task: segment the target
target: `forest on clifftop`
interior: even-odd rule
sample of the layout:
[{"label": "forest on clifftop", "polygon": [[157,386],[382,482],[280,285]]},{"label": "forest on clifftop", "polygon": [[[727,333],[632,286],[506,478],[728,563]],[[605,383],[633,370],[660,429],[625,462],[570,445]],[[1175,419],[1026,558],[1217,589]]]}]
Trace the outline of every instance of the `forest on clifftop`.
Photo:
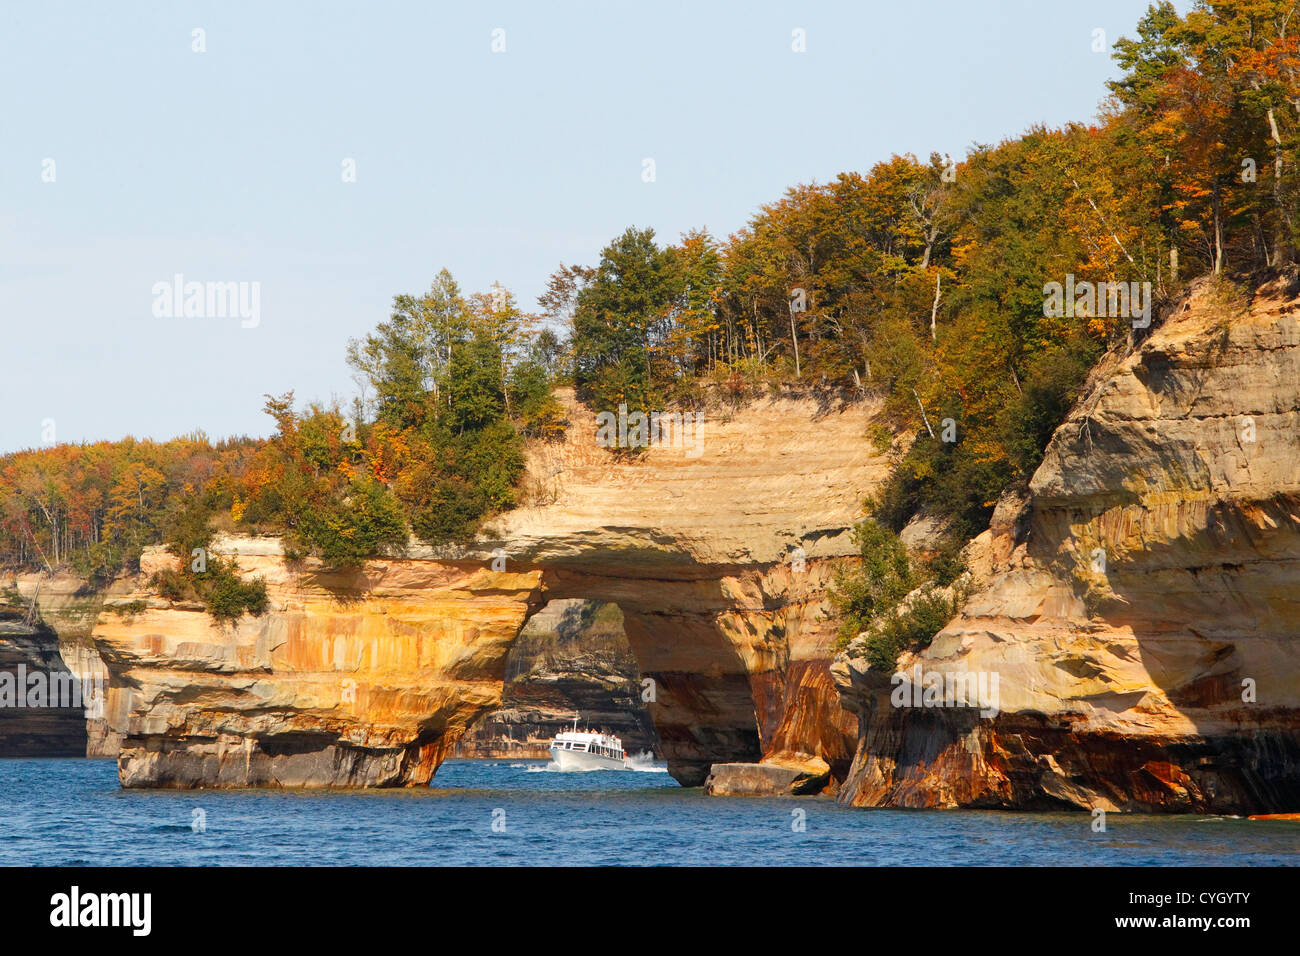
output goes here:
[{"label": "forest on clifftop", "polygon": [[[275,432],[267,439],[212,440],[200,433],[168,441],[130,438],[26,450],[0,456],[0,563],[10,568],[69,568],[98,582],[136,568],[143,547],[166,542],[183,558],[221,529],[284,534],[291,552],[342,564],[403,547],[411,534],[435,543],[471,538],[486,517],[517,505],[527,442],[553,440],[568,427],[551,390],[570,383],[591,410],[692,407],[719,392],[737,401],[775,388],[825,388],[884,397],[890,429],[863,441],[913,435],[873,513],[881,527],[897,530],[919,512],[939,518],[954,545],[982,529],[1002,491],[1028,479],[1094,363],[1106,350],[1140,338],[1194,277],[1211,276],[1226,299],[1239,298],[1261,279],[1291,267],[1296,248],[1297,144],[1300,139],[1300,25],[1288,0],[1200,0],[1184,18],[1168,3],[1155,4],[1113,52],[1121,72],[1093,121],[1033,130],[995,145],[973,145],[964,157],[897,155],[829,182],[793,186],[725,239],[699,229],[665,243],[651,229],[629,227],[590,264],[560,264],[531,312],[500,286],[466,295],[445,269],[421,295],[396,295],[390,316],[346,348],[360,390],[352,405],[296,404],[292,394],[266,397]],[[184,569],[167,587],[225,603],[227,614],[256,609],[258,601],[215,561],[215,574]]]}]

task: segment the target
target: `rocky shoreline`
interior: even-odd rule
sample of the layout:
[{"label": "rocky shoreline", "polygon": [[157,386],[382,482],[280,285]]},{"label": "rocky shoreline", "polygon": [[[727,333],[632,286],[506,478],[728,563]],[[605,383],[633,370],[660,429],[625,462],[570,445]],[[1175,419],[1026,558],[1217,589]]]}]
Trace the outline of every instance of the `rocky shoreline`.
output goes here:
[{"label": "rocky shoreline", "polygon": [[[828,589],[837,571],[855,562],[849,531],[893,459],[864,438],[878,423],[878,404],[774,397],[706,422],[701,457],[656,447],[638,459],[613,458],[574,426],[562,446],[534,450],[533,473],[560,477],[550,498],[504,515],[475,547],[452,552],[420,549],[346,570],[286,559],[276,538],[222,538],[217,549],[268,583],[269,613],[220,627],[199,608],[164,600],[146,587],[147,574],[175,560],[157,548],[146,553],[141,575],[97,594],[30,574],[9,580],[10,589],[40,606],[44,640],[75,668],[103,667],[112,680],[105,720],[58,746],[116,753],[126,788],[424,786],[445,757],[545,756],[544,743],[577,712],[610,726],[629,748],[661,753],[677,781],[721,795],[825,793],[853,806],[1048,809],[1279,814],[1300,808],[1300,599],[1300,304],[1289,286],[1265,288],[1249,310],[1234,309],[1203,288],[1140,344],[1103,359],[1026,489],[1004,496],[988,529],[967,546],[966,602],[926,649],[901,657],[897,671],[960,678],[996,675],[996,708],[970,698],[935,706],[899,706],[894,676],[872,670],[860,639],[837,655]],[[31,639],[10,629],[9,647]]]},{"label": "rocky shoreline", "polygon": [[840,799],[860,806],[1058,808],[1249,814],[1300,808],[1300,675],[1295,646],[1300,627],[1300,470],[1300,307],[1293,289],[1279,281],[1244,311],[1218,299],[1207,283],[1136,349],[1107,358],[1093,373],[1083,398],[1056,432],[1025,496],[1007,495],[988,529],[967,547],[973,591],[962,610],[922,652],[901,658],[898,669],[945,675],[998,675],[999,713],[986,719],[973,708],[900,708],[892,705],[890,676],[872,672],[859,640],[838,658],[834,670],[845,704],[859,716],[858,750]]}]

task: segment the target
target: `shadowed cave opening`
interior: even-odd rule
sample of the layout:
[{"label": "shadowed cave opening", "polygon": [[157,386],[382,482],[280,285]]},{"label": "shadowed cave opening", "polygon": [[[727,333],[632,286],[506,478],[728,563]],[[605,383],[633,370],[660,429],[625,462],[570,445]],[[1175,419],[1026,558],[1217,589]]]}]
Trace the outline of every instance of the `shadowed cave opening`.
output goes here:
[{"label": "shadowed cave opening", "polygon": [[58,635],[47,625],[31,617],[30,609],[11,595],[0,596],[0,758],[29,757],[86,757],[88,752],[89,738],[83,689],[90,689],[84,678],[70,670],[60,654]]},{"label": "shadowed cave opening", "polygon": [[529,618],[507,656],[501,706],[483,715],[459,740],[452,756],[466,758],[549,759],[548,745],[554,736],[578,720],[579,727],[618,735],[630,757],[645,754],[662,760],[662,747],[648,706],[654,683],[643,676],[627,637],[623,612],[616,603],[582,598],[553,599]]},{"label": "shadowed cave opening", "polygon": [[[718,578],[649,577],[638,567],[635,574],[592,573],[590,568],[550,567],[542,584],[549,601],[530,614],[515,642],[520,647],[505,663],[504,703],[471,729],[470,740],[457,753],[468,756],[482,740],[512,739],[535,746],[572,721],[575,712],[593,728],[618,732],[629,755],[647,750],[667,765],[669,773],[684,786],[702,786],[715,762],[756,762],[763,754],[759,736],[758,701],[745,660],[719,622],[736,601]],[[535,668],[539,646],[548,645],[547,632],[558,635],[555,658],[577,679],[567,687],[574,694],[561,703],[551,689],[565,682]],[[550,722],[534,724],[519,709],[507,714],[519,694],[550,692]],[[606,678],[602,688],[584,699],[595,678]]]}]

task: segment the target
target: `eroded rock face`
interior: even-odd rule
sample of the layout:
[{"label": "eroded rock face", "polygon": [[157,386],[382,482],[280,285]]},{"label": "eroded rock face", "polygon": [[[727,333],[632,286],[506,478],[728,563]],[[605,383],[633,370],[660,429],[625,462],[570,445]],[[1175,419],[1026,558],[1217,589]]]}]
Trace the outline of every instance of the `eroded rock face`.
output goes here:
[{"label": "eroded rock face", "polygon": [[854,724],[839,710],[828,670],[834,640],[825,590],[835,567],[854,552],[848,529],[861,515],[861,503],[887,471],[887,462],[865,439],[876,405],[767,398],[730,415],[708,415],[688,446],[655,446],[638,456],[619,456],[594,444],[595,416],[569,400],[571,426],[564,442],[534,449],[529,465],[529,504],[505,515],[473,547],[441,550],[413,545],[404,558],[370,561],[351,571],[328,570],[315,562],[287,563],[276,539],[219,539],[213,550],[236,558],[242,573],[267,579],[270,611],[223,627],[198,608],[170,604],[147,591],[147,573],[173,560],[159,550],[146,554],[136,592],[122,595],[122,604],[145,603],[134,615],[100,614],[93,638],[116,683],[130,693],[119,766],[122,783],[129,787],[400,786],[425,784],[468,726],[500,705],[508,650],[530,615],[554,599],[580,599],[617,604],[639,672],[653,682],[649,709],[670,771],[683,784],[700,785],[714,762],[752,762],[775,752],[792,759],[821,759],[842,778],[852,756]]},{"label": "eroded rock face", "polygon": [[712,796],[743,796],[752,797],[801,795],[821,792],[826,785],[829,775],[829,768],[824,762],[814,759],[801,764],[766,761],[757,763],[727,763],[714,765],[704,785],[705,791]]},{"label": "eroded rock face", "polygon": [[902,657],[898,671],[998,677],[997,714],[982,717],[974,707],[893,707],[889,675],[871,673],[856,642],[833,668],[847,707],[860,714],[860,742],[841,800],[871,806],[1077,807],[1130,810],[1256,812],[1300,807],[1300,312],[1291,292],[1273,287],[1244,313],[1203,290],[1132,354],[1102,363],[1078,406],[1054,436],[1025,500],[1003,500],[989,529],[968,548],[977,584],[969,602],[923,653]]},{"label": "eroded rock face", "polygon": [[0,588],[16,597],[25,610],[34,604],[40,617],[25,638],[29,649],[17,652],[10,662],[15,665],[25,657],[53,673],[66,673],[81,686],[103,690],[102,699],[82,714],[83,728],[70,736],[61,719],[40,724],[41,731],[27,738],[22,755],[39,756],[65,756],[78,747],[68,742],[74,737],[79,738],[81,753],[74,755],[96,758],[116,758],[121,736],[109,727],[112,720],[124,721],[129,701],[124,691],[111,686],[111,678],[90,637],[93,627],[106,602],[130,589],[126,582],[119,582],[99,592],[80,577],[66,572],[52,575],[44,573],[7,574],[0,579]]},{"label": "eroded rock face", "polygon": [[87,722],[80,687],[73,688],[75,679],[58,654],[57,637],[47,627],[26,621],[23,608],[0,605],[0,757],[82,757],[87,755]]},{"label": "eroded rock face", "polygon": [[[373,561],[356,570],[329,570],[314,562],[286,563],[275,540],[239,539],[220,546],[236,556],[243,572],[265,578],[272,609],[259,618],[243,617],[236,624],[219,625],[201,608],[171,604],[142,591],[126,597],[148,605],[134,616],[101,615],[94,637],[116,682],[131,688],[131,706],[124,727],[118,768],[123,786],[180,787],[215,786],[388,786],[427,783],[455,739],[482,710],[499,702],[506,651],[540,598],[540,571],[505,572],[424,561]],[[153,551],[141,563],[146,575],[172,559]]]}]

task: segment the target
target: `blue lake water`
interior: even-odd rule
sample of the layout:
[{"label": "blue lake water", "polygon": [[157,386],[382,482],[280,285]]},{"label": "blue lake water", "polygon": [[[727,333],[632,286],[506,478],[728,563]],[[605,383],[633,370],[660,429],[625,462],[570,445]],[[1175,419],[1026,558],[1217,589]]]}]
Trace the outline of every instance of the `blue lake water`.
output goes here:
[{"label": "blue lake water", "polygon": [[821,798],[720,799],[681,788],[660,768],[636,772],[557,773],[539,761],[447,761],[429,789],[393,791],[125,791],[119,788],[113,760],[0,760],[0,864],[5,865],[680,865],[684,864],[813,865],[1300,865],[1300,824],[1197,816],[1108,816],[1106,833],[1092,832],[1090,815],[852,809]]}]

